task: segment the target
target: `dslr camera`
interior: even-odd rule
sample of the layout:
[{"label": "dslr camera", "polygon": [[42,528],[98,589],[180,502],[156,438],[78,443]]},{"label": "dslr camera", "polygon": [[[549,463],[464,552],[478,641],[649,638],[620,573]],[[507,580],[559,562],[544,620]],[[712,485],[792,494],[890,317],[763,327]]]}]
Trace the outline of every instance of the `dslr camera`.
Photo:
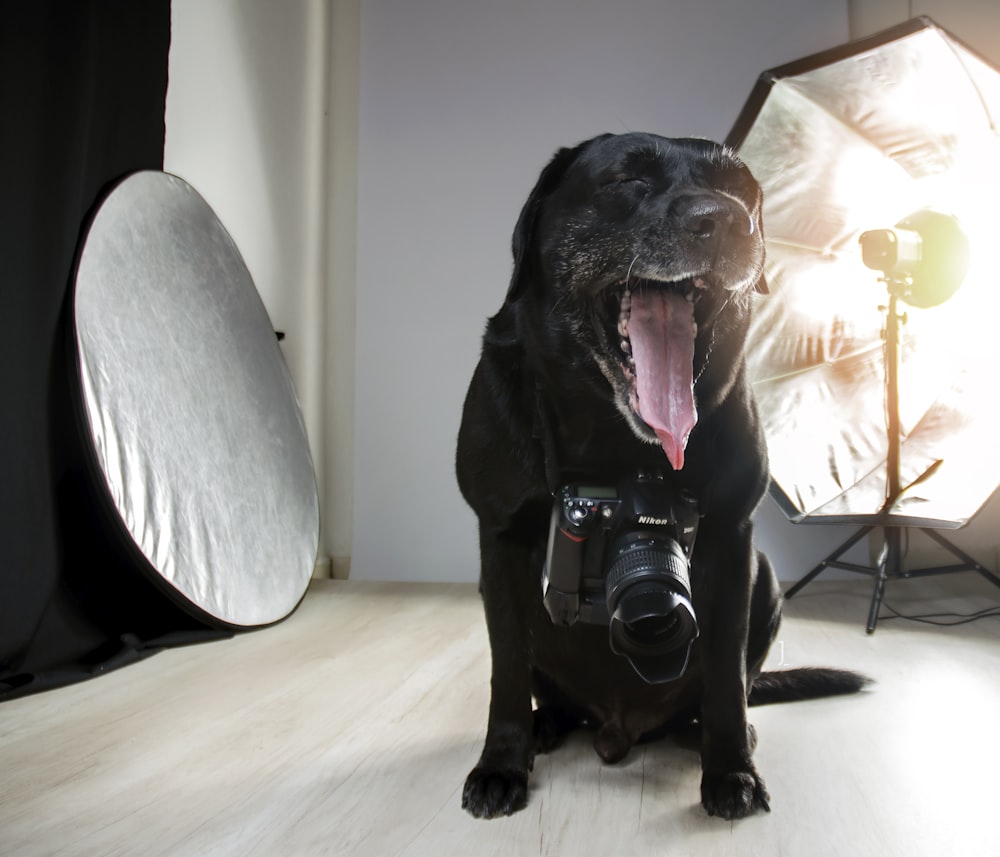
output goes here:
[{"label": "dslr camera", "polygon": [[547,554],[543,574],[543,602],[554,624],[566,626],[581,622],[608,626],[610,649],[626,658],[640,677],[650,684],[677,680],[686,670],[691,644],[699,634],[691,596],[689,562],[699,522],[697,498],[685,491],[678,491],[658,474],[640,473],[616,486],[567,484],[555,496],[551,518]]}]

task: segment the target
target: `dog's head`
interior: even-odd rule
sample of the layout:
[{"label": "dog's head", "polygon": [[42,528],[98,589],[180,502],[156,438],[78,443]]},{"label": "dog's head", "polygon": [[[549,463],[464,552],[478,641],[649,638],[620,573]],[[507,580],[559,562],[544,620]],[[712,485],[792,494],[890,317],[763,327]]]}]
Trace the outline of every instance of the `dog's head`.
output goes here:
[{"label": "dog's head", "polygon": [[[709,400],[708,390],[696,396],[696,386],[713,385],[712,396],[724,395],[721,372],[706,372],[713,356],[723,351],[723,340],[737,339],[741,350],[751,291],[767,292],[763,275],[764,247],[761,224],[761,190],[744,164],[728,149],[705,140],[669,139],[647,134],[604,135],[557,153],[542,173],[523,208],[512,240],[515,263],[507,304],[529,301],[542,311],[549,340],[568,337],[584,348],[610,384],[614,402],[639,438],[662,445],[674,469],[681,469],[688,437],[698,418],[698,406]],[[739,353],[726,355],[726,360],[742,359]]]}]

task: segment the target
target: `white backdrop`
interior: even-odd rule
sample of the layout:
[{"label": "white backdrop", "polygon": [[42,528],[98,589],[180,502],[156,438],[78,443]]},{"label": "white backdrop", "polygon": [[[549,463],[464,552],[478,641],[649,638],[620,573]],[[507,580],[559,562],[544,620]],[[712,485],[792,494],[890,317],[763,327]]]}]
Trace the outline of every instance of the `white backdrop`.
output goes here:
[{"label": "white backdrop", "polygon": [[[706,0],[696,3],[626,0],[604,3],[575,0],[422,0],[366,0],[362,3],[357,272],[354,532],[351,578],[475,580],[478,560],[475,520],[454,485],[453,454],[463,395],[476,360],[485,318],[500,307],[510,269],[509,239],[517,214],[541,167],[556,148],[605,131],[647,130],[670,136],[725,137],[760,71],[847,40],[847,3],[822,0]],[[765,511],[782,533],[781,563],[797,573],[796,537],[816,556],[816,530],[783,533],[790,526],[771,508]],[[822,536],[836,544],[840,530],[823,528]]]}]

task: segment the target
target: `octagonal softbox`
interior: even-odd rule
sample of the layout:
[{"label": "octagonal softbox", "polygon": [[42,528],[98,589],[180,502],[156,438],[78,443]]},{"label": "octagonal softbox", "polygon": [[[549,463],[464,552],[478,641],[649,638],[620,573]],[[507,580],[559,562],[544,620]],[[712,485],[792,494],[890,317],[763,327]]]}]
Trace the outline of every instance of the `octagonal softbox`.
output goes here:
[{"label": "octagonal softbox", "polygon": [[[773,492],[790,520],[805,522],[856,522],[955,528],[967,523],[1000,483],[1000,408],[996,407],[998,267],[993,255],[1000,218],[993,196],[1000,183],[1000,72],[928,18],[919,18],[877,35],[762,73],[728,140],[763,185],[769,295],[758,299],[748,346],[750,372],[768,442]],[[969,272],[958,291],[946,301],[910,301],[901,335],[899,410],[901,421],[900,492],[887,493],[886,374],[882,339],[887,292],[877,272],[863,265],[859,237],[868,230],[890,229],[927,208],[957,217],[972,246]]]}]

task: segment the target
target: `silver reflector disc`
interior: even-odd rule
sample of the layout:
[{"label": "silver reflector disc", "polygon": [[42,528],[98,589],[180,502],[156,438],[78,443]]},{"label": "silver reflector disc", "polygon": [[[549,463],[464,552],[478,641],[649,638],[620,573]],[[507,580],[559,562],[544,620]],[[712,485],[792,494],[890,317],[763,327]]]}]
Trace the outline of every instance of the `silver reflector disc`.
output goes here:
[{"label": "silver reflector disc", "polygon": [[297,606],[310,579],[318,549],[319,515],[316,481],[299,404],[270,320],[235,244],[205,201],[184,180],[149,170],[129,176],[108,195],[92,220],[78,263],[75,299],[75,327],[85,425],[110,499],[130,537],[155,573],[186,602],[227,626],[267,625],[283,618]]}]

